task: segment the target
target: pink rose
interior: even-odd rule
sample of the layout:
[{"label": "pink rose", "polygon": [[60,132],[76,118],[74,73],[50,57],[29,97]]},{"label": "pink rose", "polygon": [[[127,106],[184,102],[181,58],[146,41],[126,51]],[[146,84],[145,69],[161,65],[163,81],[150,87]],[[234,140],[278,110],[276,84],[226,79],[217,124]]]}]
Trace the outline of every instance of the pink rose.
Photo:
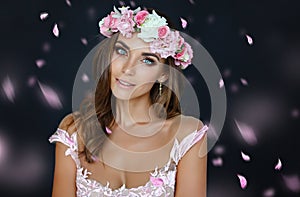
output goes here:
[{"label": "pink rose", "polygon": [[149,11],[143,10],[139,12],[135,15],[134,20],[136,21],[137,25],[141,25],[145,20],[149,13],[147,12]]},{"label": "pink rose", "polygon": [[170,31],[168,26],[161,26],[160,28],[159,26],[158,33],[159,38],[164,38],[168,35],[169,31]]}]

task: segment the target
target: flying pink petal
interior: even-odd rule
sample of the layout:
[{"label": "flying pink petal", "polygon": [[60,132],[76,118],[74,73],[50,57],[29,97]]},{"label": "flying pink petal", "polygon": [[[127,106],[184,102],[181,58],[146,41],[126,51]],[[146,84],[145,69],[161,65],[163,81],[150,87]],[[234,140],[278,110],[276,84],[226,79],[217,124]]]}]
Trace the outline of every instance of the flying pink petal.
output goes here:
[{"label": "flying pink petal", "polygon": [[281,170],[282,166],[282,163],[280,159],[278,157],[278,161],[275,167],[275,170]]},{"label": "flying pink petal", "polygon": [[40,18],[42,21],[47,19],[49,15],[47,12],[43,12],[40,14]]},{"label": "flying pink petal", "polygon": [[85,38],[81,38],[81,40],[82,44],[87,45],[88,43],[87,39]]},{"label": "flying pink petal", "polygon": [[32,76],[30,77],[29,77],[27,81],[27,85],[30,87],[33,87],[36,83],[36,77]]},{"label": "flying pink petal", "polygon": [[239,179],[241,188],[244,189],[245,189],[247,185],[247,181],[245,177],[239,174],[237,174],[237,175]]},{"label": "flying pink petal", "polygon": [[70,0],[66,0],[67,5],[70,7],[71,7],[71,3]]},{"label": "flying pink petal", "polygon": [[225,147],[221,145],[218,145],[214,147],[214,153],[220,155],[224,154],[225,152]]},{"label": "flying pink petal", "polygon": [[123,1],[119,1],[119,3],[121,6],[125,6],[125,2]]},{"label": "flying pink petal", "polygon": [[136,5],[134,1],[132,0],[130,2],[131,7],[136,7]]},{"label": "flying pink petal", "polygon": [[291,116],[294,118],[298,118],[299,116],[299,110],[297,109],[293,109],[291,112]]},{"label": "flying pink petal", "polygon": [[244,161],[250,161],[250,157],[251,156],[247,155],[241,151],[241,154]]},{"label": "flying pink petal", "polygon": [[223,159],[221,157],[217,157],[217,158],[212,159],[212,164],[217,167],[219,167],[223,165]]},{"label": "flying pink petal", "polygon": [[15,90],[12,82],[8,76],[7,76],[4,81],[3,80],[2,86],[4,93],[8,99],[10,101],[14,103],[15,94]]},{"label": "flying pink petal", "polygon": [[282,175],[283,180],[286,186],[290,191],[295,192],[300,192],[300,179],[298,175]]},{"label": "flying pink petal", "polygon": [[82,76],[82,81],[85,82],[89,82],[89,76],[88,78],[87,74],[84,73]]},{"label": "flying pink petal", "polygon": [[57,25],[56,22],[53,28],[53,33],[57,38],[59,35],[59,30]]},{"label": "flying pink petal", "polygon": [[192,4],[195,4],[194,0],[190,0],[188,1]]},{"label": "flying pink petal", "polygon": [[112,132],[107,126],[106,128],[106,132],[109,134],[113,133]]},{"label": "flying pink petal", "polygon": [[230,88],[233,93],[238,92],[239,88],[237,84],[233,83],[234,84],[231,84]]},{"label": "flying pink petal", "polygon": [[265,190],[264,189],[263,196],[264,197],[273,197],[275,194],[275,189],[273,188],[269,188]]},{"label": "flying pink petal", "polygon": [[62,104],[56,92],[50,87],[39,82],[38,83],[44,97],[50,106],[56,109],[58,109],[62,108]]},{"label": "flying pink petal", "polygon": [[50,44],[46,42],[46,43],[43,44],[42,49],[44,52],[49,52],[51,48]]},{"label": "flying pink petal", "polygon": [[182,27],[185,29],[187,26],[187,21],[185,19],[181,18],[180,17]]},{"label": "flying pink petal", "polygon": [[219,82],[219,88],[222,88],[224,86],[224,82],[223,79],[220,79]]},{"label": "flying pink petal", "polygon": [[229,69],[225,69],[223,73],[223,75],[225,78],[230,77],[231,73],[231,70]]},{"label": "flying pink petal", "polygon": [[236,119],[235,122],[238,128],[240,133],[245,141],[250,145],[254,145],[257,144],[257,139],[255,134],[252,128],[246,124],[238,121]]},{"label": "flying pink petal", "polygon": [[249,45],[252,45],[253,44],[253,40],[252,37],[246,34],[247,41]]},{"label": "flying pink petal", "polygon": [[247,83],[246,79],[242,78],[240,79],[242,84],[246,86],[248,85],[248,81]]},{"label": "flying pink petal", "polygon": [[42,59],[38,59],[34,62],[36,62],[37,67],[41,68],[42,67],[46,64],[46,61]]}]

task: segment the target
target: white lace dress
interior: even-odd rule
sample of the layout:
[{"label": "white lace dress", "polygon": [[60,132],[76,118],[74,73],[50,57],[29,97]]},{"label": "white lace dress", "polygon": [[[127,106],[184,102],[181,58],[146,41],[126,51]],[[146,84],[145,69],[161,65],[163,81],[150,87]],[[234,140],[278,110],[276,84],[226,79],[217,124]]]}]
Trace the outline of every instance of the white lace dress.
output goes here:
[{"label": "white lace dress", "polygon": [[188,135],[180,142],[176,139],[175,139],[173,147],[170,153],[170,158],[168,163],[164,166],[160,168],[156,168],[155,171],[149,174],[149,181],[144,185],[134,188],[128,188],[124,185],[117,189],[111,189],[108,182],[105,186],[99,182],[95,180],[89,179],[90,172],[82,167],[79,160],[78,155],[77,132],[73,133],[71,136],[64,130],[58,128],[57,130],[49,139],[50,143],[56,142],[60,142],[64,144],[69,147],[64,154],[67,156],[71,156],[76,164],[77,168],[76,186],[77,188],[77,197],[110,197],[115,196],[122,197],[120,196],[139,197],[151,197],[155,196],[159,197],[168,196],[174,196],[177,164],[180,160],[191,147],[203,137],[208,128],[205,124],[200,130],[196,130]]}]

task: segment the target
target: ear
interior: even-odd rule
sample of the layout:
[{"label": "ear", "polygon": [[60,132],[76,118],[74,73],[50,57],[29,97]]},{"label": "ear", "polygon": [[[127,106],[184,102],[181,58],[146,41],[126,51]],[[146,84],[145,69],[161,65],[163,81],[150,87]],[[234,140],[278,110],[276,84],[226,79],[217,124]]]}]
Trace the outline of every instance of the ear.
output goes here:
[{"label": "ear", "polygon": [[168,74],[164,73],[158,78],[158,82],[162,83],[166,81],[167,81],[168,77],[169,78]]}]

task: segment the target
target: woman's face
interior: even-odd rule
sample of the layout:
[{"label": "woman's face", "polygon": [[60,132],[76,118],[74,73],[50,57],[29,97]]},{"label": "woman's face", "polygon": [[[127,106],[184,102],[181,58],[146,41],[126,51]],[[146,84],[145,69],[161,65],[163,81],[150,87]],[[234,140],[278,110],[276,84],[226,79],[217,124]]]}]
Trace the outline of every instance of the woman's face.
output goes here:
[{"label": "woman's face", "polygon": [[116,42],[113,53],[112,57],[111,70],[111,88],[112,92],[116,98],[124,100],[133,99],[142,96],[150,96],[150,91],[156,81],[163,82],[168,78],[163,72],[163,66],[164,60],[157,54],[150,52],[149,44],[138,38],[135,32],[131,38],[126,38],[120,34]]}]

